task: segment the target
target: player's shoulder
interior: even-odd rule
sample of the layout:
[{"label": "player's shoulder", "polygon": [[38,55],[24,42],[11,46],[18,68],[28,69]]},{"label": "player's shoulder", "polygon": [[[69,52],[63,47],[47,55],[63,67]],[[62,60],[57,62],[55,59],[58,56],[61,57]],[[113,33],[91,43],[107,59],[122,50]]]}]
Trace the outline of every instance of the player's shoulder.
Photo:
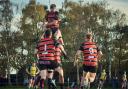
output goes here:
[{"label": "player's shoulder", "polygon": [[59,12],[57,11],[55,11],[55,14],[59,14]]}]

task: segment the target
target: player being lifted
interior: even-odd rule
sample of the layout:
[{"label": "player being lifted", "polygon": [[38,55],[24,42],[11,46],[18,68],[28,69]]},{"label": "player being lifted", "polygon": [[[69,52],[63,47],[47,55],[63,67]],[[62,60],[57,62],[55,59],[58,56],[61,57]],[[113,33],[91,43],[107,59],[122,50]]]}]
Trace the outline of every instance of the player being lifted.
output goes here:
[{"label": "player being lifted", "polygon": [[46,27],[46,28],[50,28],[52,31],[53,37],[55,41],[59,41],[63,46],[64,44],[62,37],[61,31],[59,30],[60,22],[61,21],[59,17],[59,13],[60,12],[56,11],[56,5],[55,4],[51,4],[50,7],[50,11],[47,11],[46,14],[45,18],[46,22],[45,21]]}]

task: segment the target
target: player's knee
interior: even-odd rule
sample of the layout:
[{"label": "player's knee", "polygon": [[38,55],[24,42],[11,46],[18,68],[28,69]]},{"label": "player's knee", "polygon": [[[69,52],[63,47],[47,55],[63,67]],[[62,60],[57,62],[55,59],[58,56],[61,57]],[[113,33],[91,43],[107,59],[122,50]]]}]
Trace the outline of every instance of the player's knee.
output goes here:
[{"label": "player's knee", "polygon": [[95,78],[94,77],[90,77],[89,80],[90,82],[94,82]]},{"label": "player's knee", "polygon": [[46,77],[46,71],[41,71],[40,73],[41,79],[44,79],[45,81]]},{"label": "player's knee", "polygon": [[45,81],[46,77],[47,76],[42,75],[41,74],[41,79],[44,79]]},{"label": "player's knee", "polygon": [[64,78],[64,77],[63,73],[59,73],[59,75],[60,79]]},{"label": "player's knee", "polygon": [[60,74],[58,75],[63,76],[63,69],[60,67],[59,67],[55,70]]},{"label": "player's knee", "polygon": [[63,69],[60,68],[58,71],[59,75],[62,76],[63,76]]}]

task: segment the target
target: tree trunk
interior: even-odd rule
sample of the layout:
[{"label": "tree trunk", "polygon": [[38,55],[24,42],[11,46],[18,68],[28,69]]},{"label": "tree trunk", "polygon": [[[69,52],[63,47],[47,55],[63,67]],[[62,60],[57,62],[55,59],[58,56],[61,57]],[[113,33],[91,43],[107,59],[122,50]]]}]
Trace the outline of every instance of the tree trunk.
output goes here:
[{"label": "tree trunk", "polygon": [[9,85],[13,85],[11,83],[10,71],[10,68],[8,67],[7,71],[8,83]]},{"label": "tree trunk", "polygon": [[79,61],[77,64],[77,85],[79,85],[80,84],[79,79]]},{"label": "tree trunk", "polygon": [[9,54],[7,49],[7,45],[5,43],[4,45],[6,50],[7,62],[7,74],[8,84],[11,85],[11,82],[10,71],[9,58]]},{"label": "tree trunk", "polygon": [[18,85],[18,73],[16,73],[16,85]]}]

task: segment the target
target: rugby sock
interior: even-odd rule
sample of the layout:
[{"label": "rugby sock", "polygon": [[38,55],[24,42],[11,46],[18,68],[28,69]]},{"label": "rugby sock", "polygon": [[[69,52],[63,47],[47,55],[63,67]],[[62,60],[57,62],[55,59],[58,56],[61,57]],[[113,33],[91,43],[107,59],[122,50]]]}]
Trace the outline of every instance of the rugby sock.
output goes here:
[{"label": "rugby sock", "polygon": [[52,85],[51,84],[52,79],[48,78],[47,82],[48,88],[48,89],[52,89]]},{"label": "rugby sock", "polygon": [[81,86],[81,89],[84,89],[84,86]]},{"label": "rugby sock", "polygon": [[48,85],[49,89],[56,89],[56,85],[54,81],[50,78],[48,78]]},{"label": "rugby sock", "polygon": [[41,79],[40,82],[40,88],[43,89],[44,89],[44,79]]}]

